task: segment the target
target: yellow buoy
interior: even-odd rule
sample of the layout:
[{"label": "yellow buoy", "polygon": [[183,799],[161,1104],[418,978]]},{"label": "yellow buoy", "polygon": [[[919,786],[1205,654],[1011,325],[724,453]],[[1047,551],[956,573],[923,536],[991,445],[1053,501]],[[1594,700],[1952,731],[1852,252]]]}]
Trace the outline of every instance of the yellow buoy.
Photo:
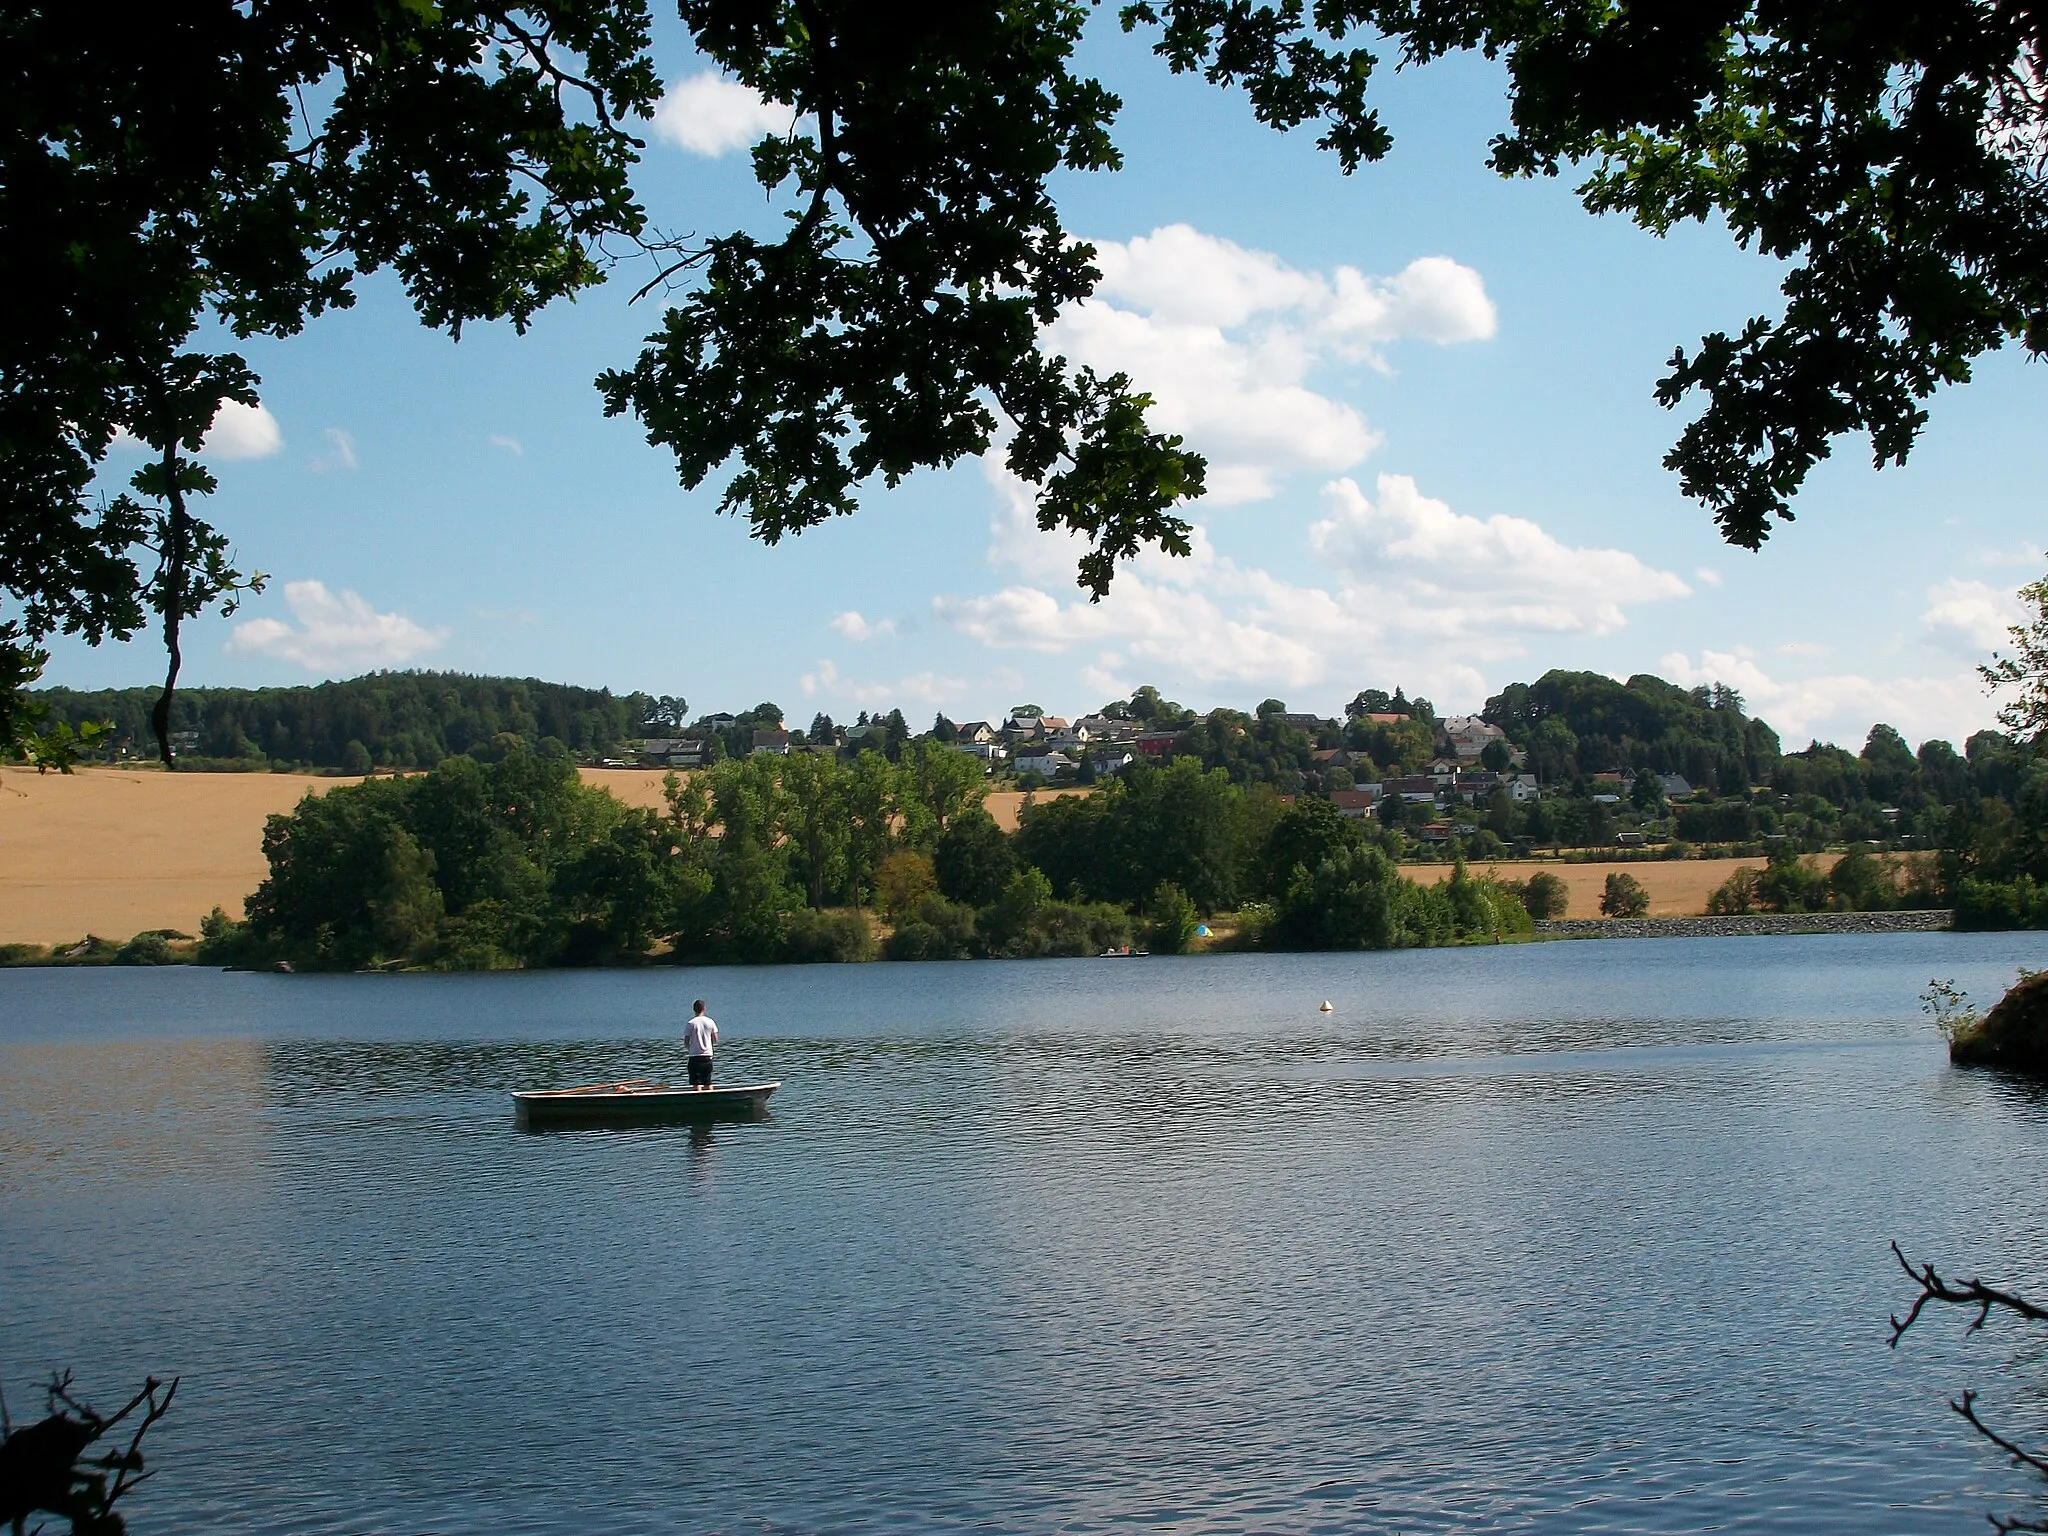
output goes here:
[{"label": "yellow buoy", "polygon": [[1324,1000],[1321,1005],[1319,1011],[1325,1013],[1329,1013],[1334,1011],[1332,1003],[1328,1000]]}]

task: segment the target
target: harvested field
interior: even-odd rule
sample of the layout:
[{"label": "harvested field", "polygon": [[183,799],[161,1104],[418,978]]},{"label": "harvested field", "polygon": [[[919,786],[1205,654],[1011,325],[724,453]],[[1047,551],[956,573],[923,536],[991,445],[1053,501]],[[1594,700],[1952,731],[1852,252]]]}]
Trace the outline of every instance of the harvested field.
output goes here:
[{"label": "harvested field", "polygon": [[[1525,880],[1536,871],[1549,871],[1564,880],[1570,893],[1567,918],[1598,918],[1600,898],[1609,873],[1631,873],[1650,895],[1649,917],[1694,916],[1704,914],[1708,897],[1740,867],[1764,868],[1763,858],[1732,858],[1726,859],[1583,863],[1543,861],[1503,861],[1496,864],[1471,866],[1474,873],[1494,874],[1504,879]],[[1435,884],[1449,877],[1450,866],[1441,864],[1404,865],[1402,873],[1422,884]],[[1831,869],[1838,855],[1818,855],[1822,868]]]},{"label": "harvested field", "polygon": [[243,899],[267,873],[260,837],[267,816],[288,811],[304,797],[355,780],[295,775],[190,773],[170,774],[150,769],[84,769],[69,776],[0,767],[0,942],[55,944],[78,939],[89,932],[119,940],[156,927],[196,934],[200,920],[215,904],[238,916]]}]

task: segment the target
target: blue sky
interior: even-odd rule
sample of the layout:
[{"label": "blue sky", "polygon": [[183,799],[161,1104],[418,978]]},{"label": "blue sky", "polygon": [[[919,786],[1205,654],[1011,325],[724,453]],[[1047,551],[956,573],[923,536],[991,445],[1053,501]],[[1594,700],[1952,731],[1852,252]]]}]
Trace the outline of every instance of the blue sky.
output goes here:
[{"label": "blue sky", "polygon": [[[1360,687],[1404,685],[1452,713],[1554,666],[1734,683],[1794,746],[1814,736],[1858,745],[1873,719],[1956,740],[1993,716],[1971,669],[2016,614],[2010,593],[2048,564],[2048,493],[2035,466],[2046,375],[2009,353],[1985,361],[1974,384],[1943,396],[1909,467],[1873,472],[1861,442],[1845,440],[1761,554],[1727,547],[1658,461],[1683,424],[1650,397],[1672,347],[1776,308],[1776,269],[1713,230],[1686,228],[1663,240],[1579,210],[1568,182],[1503,182],[1484,169],[1485,143],[1506,119],[1501,75],[1481,60],[1455,60],[1375,82],[1397,144],[1389,160],[1346,178],[1306,133],[1279,135],[1255,125],[1240,95],[1180,79],[1099,15],[1083,61],[1123,95],[1124,171],[1058,182],[1067,227],[1103,246],[1105,292],[1058,331],[1069,356],[1129,369],[1213,466],[1195,561],[1141,560],[1096,607],[1072,585],[1073,548],[1028,526],[1016,490],[980,463],[870,491],[861,514],[768,549],[675,480],[673,462],[626,419],[604,420],[593,377],[633,358],[659,307],[626,300],[647,276],[636,267],[516,336],[508,326],[473,327],[459,344],[422,329],[386,279],[294,340],[245,349],[264,380],[262,417],[220,422],[214,519],[272,584],[235,616],[192,626],[188,684],[298,683],[386,666],[453,668],[684,694],[699,711],[776,700],[794,721],[899,705],[915,721],[990,716],[1019,701],[1080,713],[1148,681],[1195,708],[1265,699],[1334,714]],[[746,135],[748,105],[701,83],[671,95],[640,180],[660,225],[704,231],[770,219],[742,152],[703,152]],[[162,672],[157,649],[144,641],[94,650],[60,643],[47,680],[81,686],[147,683]],[[673,37],[665,78],[695,80],[704,65]]]}]

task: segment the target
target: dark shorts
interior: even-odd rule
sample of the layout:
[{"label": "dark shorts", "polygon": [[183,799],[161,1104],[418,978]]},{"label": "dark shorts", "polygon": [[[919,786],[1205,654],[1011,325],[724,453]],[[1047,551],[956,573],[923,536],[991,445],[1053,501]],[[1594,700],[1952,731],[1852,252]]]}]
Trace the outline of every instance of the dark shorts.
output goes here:
[{"label": "dark shorts", "polygon": [[708,1056],[690,1056],[688,1060],[688,1082],[693,1087],[709,1087],[712,1082],[713,1058]]}]

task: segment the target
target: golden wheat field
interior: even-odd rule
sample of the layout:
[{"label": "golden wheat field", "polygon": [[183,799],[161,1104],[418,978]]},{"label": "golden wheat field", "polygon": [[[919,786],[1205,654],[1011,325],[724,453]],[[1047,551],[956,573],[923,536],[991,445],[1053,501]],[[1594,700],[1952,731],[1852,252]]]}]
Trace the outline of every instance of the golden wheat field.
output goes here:
[{"label": "golden wheat field", "polygon": [[[1568,918],[1598,918],[1600,898],[1608,875],[1615,872],[1631,873],[1650,895],[1650,917],[1701,915],[1711,894],[1740,867],[1763,868],[1762,858],[1722,859],[1596,863],[1563,863],[1547,861],[1505,861],[1485,866],[1473,865],[1473,872],[1498,875],[1501,879],[1524,880],[1539,869],[1562,877],[1569,891]],[[1404,866],[1403,873],[1422,884],[1435,884],[1449,877],[1450,867],[1442,864]],[[1818,861],[1823,868],[1832,868],[1837,855],[1820,855]]]}]

